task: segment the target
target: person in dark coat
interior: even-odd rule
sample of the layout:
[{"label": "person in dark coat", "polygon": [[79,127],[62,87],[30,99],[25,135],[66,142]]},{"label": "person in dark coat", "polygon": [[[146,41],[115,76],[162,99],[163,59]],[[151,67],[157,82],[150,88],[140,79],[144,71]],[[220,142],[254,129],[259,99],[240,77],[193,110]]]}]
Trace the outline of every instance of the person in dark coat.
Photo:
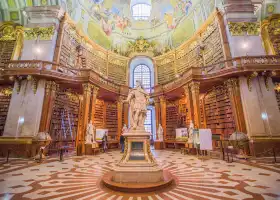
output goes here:
[{"label": "person in dark coat", "polygon": [[103,152],[105,153],[107,150],[107,141],[108,143],[107,136],[107,132],[105,132],[104,136],[102,138],[102,142]]},{"label": "person in dark coat", "polygon": [[124,148],[125,138],[122,134],[120,137],[120,139],[121,153],[124,153]]}]

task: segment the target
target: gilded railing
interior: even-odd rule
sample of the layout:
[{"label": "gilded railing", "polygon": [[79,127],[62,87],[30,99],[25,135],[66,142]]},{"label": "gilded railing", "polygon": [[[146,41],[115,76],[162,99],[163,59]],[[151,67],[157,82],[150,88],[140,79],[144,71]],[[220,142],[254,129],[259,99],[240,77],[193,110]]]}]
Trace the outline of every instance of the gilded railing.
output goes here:
[{"label": "gilded railing", "polygon": [[154,88],[155,94],[166,93],[171,91],[182,86],[192,80],[197,79],[198,81],[202,80],[215,78],[231,74],[234,75],[239,73],[243,73],[247,71],[256,71],[271,70],[275,70],[280,71],[280,56],[247,56],[245,57],[238,57],[231,59],[219,62],[208,66],[200,67],[190,67],[183,73],[175,79],[164,84],[155,86]]},{"label": "gilded railing", "polygon": [[81,69],[71,68],[55,63],[46,61],[34,60],[18,60],[16,61],[12,61],[6,62],[2,70],[2,76],[25,75],[37,75],[56,78],[59,79],[63,79],[71,81],[88,82],[92,82],[92,83],[110,91],[117,93],[128,90],[127,86],[120,85],[112,81],[98,73],[90,69]]},{"label": "gilded railing", "polygon": [[[212,79],[227,76],[227,77],[241,75],[248,72],[272,70],[280,72],[280,56],[248,56],[244,57],[238,57],[213,64],[208,66],[200,67],[191,67],[175,79],[164,84],[156,85],[152,90],[152,97],[164,93],[166,93],[181,87],[189,82],[193,80],[202,81],[208,79]],[[118,84],[106,77],[90,69],[77,69],[67,67],[56,63],[36,60],[21,60],[19,61],[10,61],[5,64],[1,71],[2,76],[23,75],[35,75],[55,78],[69,81],[82,82],[90,82],[100,87],[118,94],[127,94],[128,90],[128,86]]]}]

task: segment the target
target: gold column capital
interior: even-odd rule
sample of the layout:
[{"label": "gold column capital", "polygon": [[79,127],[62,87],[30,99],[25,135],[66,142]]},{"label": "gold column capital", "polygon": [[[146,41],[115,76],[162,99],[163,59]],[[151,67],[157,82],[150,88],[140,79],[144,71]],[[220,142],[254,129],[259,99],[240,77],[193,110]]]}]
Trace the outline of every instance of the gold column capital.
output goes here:
[{"label": "gold column capital", "polygon": [[99,91],[99,87],[92,85],[92,93],[93,95],[97,95]]},{"label": "gold column capital", "polygon": [[84,83],[82,84],[83,90],[84,92],[88,92],[91,93],[91,89],[93,88],[93,85],[89,83]]},{"label": "gold column capital", "polygon": [[161,95],[163,96],[159,96],[160,103],[162,103],[166,102],[166,100],[165,96]]},{"label": "gold column capital", "polygon": [[189,93],[190,90],[189,85],[184,85],[183,88],[185,93]]},{"label": "gold column capital", "polygon": [[198,82],[192,81],[189,85],[191,92],[194,92],[199,94],[200,86],[200,82]]}]

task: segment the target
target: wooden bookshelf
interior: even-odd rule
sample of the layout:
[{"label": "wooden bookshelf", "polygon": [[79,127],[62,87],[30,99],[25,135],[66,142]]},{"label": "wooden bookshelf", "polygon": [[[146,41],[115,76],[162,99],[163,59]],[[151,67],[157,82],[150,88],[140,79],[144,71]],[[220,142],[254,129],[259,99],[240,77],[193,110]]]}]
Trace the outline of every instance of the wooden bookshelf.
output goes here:
[{"label": "wooden bookshelf", "polygon": [[96,102],[95,112],[94,119],[94,124],[96,128],[105,128],[104,125],[104,116],[103,111],[104,113],[104,107],[105,105],[103,100],[97,99]]},{"label": "wooden bookshelf", "polygon": [[223,86],[219,86],[217,87],[216,87],[211,91],[206,94],[204,108],[205,106],[205,113],[207,128],[211,128],[213,134],[217,134],[222,136],[223,138],[227,139],[235,130],[235,126],[234,119],[231,106],[229,97],[226,88]]},{"label": "wooden bookshelf", "polygon": [[79,109],[79,99],[77,98],[69,98],[64,91],[58,91],[56,97],[52,115],[50,129],[50,134],[52,138],[53,141],[51,145],[50,149],[56,149],[59,147],[57,146],[59,142],[63,142],[65,146],[70,144],[68,143],[73,143],[73,142],[76,138],[78,125]]},{"label": "wooden bookshelf", "polygon": [[117,136],[118,126],[117,109],[117,103],[115,102],[107,102],[106,105],[106,127],[108,130],[108,135],[112,137],[113,135],[113,137]]},{"label": "wooden bookshelf", "polygon": [[178,116],[179,114],[178,101],[167,101],[166,112],[166,137],[167,139],[171,139],[176,137],[176,134],[175,129],[177,128]]},{"label": "wooden bookshelf", "polygon": [[0,67],[3,67],[5,62],[10,61],[14,50],[15,45],[15,41],[0,41]]},{"label": "wooden bookshelf", "polygon": [[0,132],[0,136],[3,136],[4,129],[5,125],[8,112],[10,102],[11,98],[11,95],[3,94],[1,91],[1,90],[5,88],[4,87],[0,87]]}]

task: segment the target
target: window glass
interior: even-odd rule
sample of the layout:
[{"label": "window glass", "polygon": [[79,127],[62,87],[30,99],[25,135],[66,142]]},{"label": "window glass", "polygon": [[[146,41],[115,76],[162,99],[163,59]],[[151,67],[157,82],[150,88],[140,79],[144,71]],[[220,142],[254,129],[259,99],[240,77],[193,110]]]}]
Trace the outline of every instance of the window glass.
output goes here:
[{"label": "window glass", "polygon": [[149,16],[150,18],[151,10],[151,5],[145,4],[137,4],[132,7],[132,15],[135,20],[148,20]]},{"label": "window glass", "polygon": [[142,85],[147,92],[150,93],[151,89],[151,72],[149,68],[145,65],[139,65],[136,67],[135,68],[133,73],[134,77],[133,83],[133,87],[135,87],[136,83],[137,80],[141,82],[142,84]]}]

